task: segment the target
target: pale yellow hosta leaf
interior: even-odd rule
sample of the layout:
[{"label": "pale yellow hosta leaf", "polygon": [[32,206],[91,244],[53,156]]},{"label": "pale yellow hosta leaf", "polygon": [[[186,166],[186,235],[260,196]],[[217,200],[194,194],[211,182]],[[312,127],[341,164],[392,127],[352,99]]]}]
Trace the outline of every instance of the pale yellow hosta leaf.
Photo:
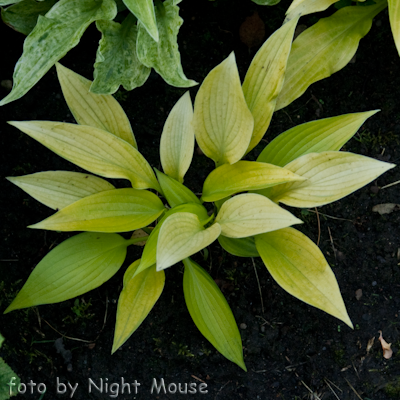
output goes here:
[{"label": "pale yellow hosta leaf", "polygon": [[183,286],[186,305],[193,320],[197,327],[206,339],[224,356],[231,361],[235,363],[245,371],[246,369],[243,358],[243,349],[240,334],[232,312],[225,298],[214,281],[205,270],[189,258],[183,260],[185,266],[183,282]]},{"label": "pale yellow hosta leaf", "polygon": [[222,206],[215,220],[221,227],[222,231],[221,234],[231,238],[242,238],[287,227],[294,224],[302,223],[302,221],[295,217],[289,212],[278,206],[270,200],[262,195],[250,193],[238,195],[226,201]]},{"label": "pale yellow hosta leaf", "polygon": [[160,229],[157,245],[157,252],[156,256],[157,262],[157,270],[163,270],[190,256],[206,247],[216,240],[221,232],[221,227],[217,222],[205,230],[197,215],[186,212],[180,212],[171,215],[166,219]]},{"label": "pale yellow hosta leaf", "polygon": [[137,274],[147,268],[148,268],[157,262],[156,257],[157,245],[160,229],[163,224],[167,218],[171,215],[175,213],[181,212],[192,213],[196,215],[199,219],[203,227],[209,219],[206,208],[200,204],[190,203],[179,205],[167,211],[165,214],[152,231],[146,242],[146,244],[142,254],[140,265],[135,273]]},{"label": "pale yellow hosta leaf", "polygon": [[76,230],[98,232],[125,232],[141,228],[146,226],[152,222],[165,211],[163,204],[155,194],[145,190],[131,189],[117,189],[101,192],[84,198],[64,208],[52,216],[34,225],[29,228],[63,231],[74,231]]},{"label": "pale yellow hosta leaf", "polygon": [[130,144],[110,133],[94,127],[49,121],[28,121],[18,122],[14,121],[9,123],[24,132],[62,157],[91,172],[109,178],[122,178],[130,180],[133,187],[137,189],[153,188],[161,193],[161,189],[157,181],[153,170],[143,156]]},{"label": "pale yellow hosta leaf", "polygon": [[132,263],[125,273],[124,278],[124,285],[118,301],[115,331],[112,352],[113,353],[128,340],[131,335],[135,332],[150,312],[160,296],[163,290],[165,281],[165,275],[164,271],[157,272],[155,266],[151,267],[135,276],[134,275],[140,263],[140,259]]},{"label": "pale yellow hosta leaf", "polygon": [[397,49],[400,55],[400,2],[397,0],[388,0],[389,14],[390,23],[394,39]]},{"label": "pale yellow hosta leaf", "polygon": [[339,0],[293,0],[292,4],[291,4],[286,13],[286,17],[285,21],[288,21],[298,16],[302,16],[325,10]]},{"label": "pale yellow hosta leaf", "polygon": [[137,148],[136,141],[129,121],[125,113],[120,105],[112,95],[100,95],[89,92],[92,82],[89,80],[56,62],[58,77],[63,93],[65,99],[70,110],[78,124],[92,126],[110,132],[131,144]]},{"label": "pale yellow hosta leaf", "polygon": [[329,76],[343,68],[351,59],[357,50],[360,39],[366,35],[371,27],[373,18],[386,7],[386,1],[378,0],[376,5],[361,7],[344,7],[328,18],[321,19],[314,25],[299,35],[293,43],[287,66],[284,85],[276,103],[276,110],[282,109],[302,95],[311,84]]},{"label": "pale yellow hosta leaf", "polygon": [[27,281],[14,300],[5,312],[38,305],[60,302],[78,296],[96,288],[111,278],[119,269],[124,261],[129,243],[121,235],[104,233],[89,233],[85,232],[69,238],[60,244],[44,257],[34,269]]},{"label": "pale yellow hosta leaf", "polygon": [[286,228],[260,235],[255,238],[257,249],[264,263],[274,279],[282,288],[295,297],[338,318],[352,328],[353,326],[346,310],[335,276],[320,250],[307,236],[292,228]]},{"label": "pale yellow hosta leaf", "polygon": [[369,183],[388,170],[395,167],[395,165],[352,153],[328,151],[320,153],[311,153],[298,158],[284,167],[308,179],[300,182],[279,185],[271,188],[269,198],[276,202],[281,202],[290,206],[297,207],[314,207],[324,205],[340,199]]},{"label": "pale yellow hosta leaf", "polygon": [[192,124],[193,116],[193,109],[190,97],[190,93],[186,92],[175,105],[171,111],[165,123],[161,137],[160,146],[160,157],[163,170],[169,176],[182,183],[184,176],[189,168],[193,157],[194,145],[194,132]]},{"label": "pale yellow hosta leaf", "polygon": [[247,152],[251,151],[261,140],[268,128],[274,111],[276,102],[283,85],[286,67],[294,32],[298,18],[294,18],[292,21],[284,25],[275,32],[263,45],[254,57],[248,70],[243,85],[243,92],[248,106],[254,118],[254,129],[252,134],[252,138],[248,147]]},{"label": "pale yellow hosta leaf", "polygon": [[205,155],[214,160],[218,166],[226,163],[232,164],[240,160],[244,155],[250,143],[254,122],[253,118],[246,104],[241,85],[234,54],[233,53],[209,73],[203,82],[197,94],[195,101],[193,122],[197,142]]},{"label": "pale yellow hosta leaf", "polygon": [[208,202],[213,202],[243,191],[262,189],[282,183],[301,180],[305,179],[295,174],[290,171],[271,164],[249,161],[239,161],[234,164],[225,164],[215,169],[209,174],[204,183],[202,196],[202,200]]},{"label": "pale yellow hosta leaf", "polygon": [[265,147],[258,157],[257,161],[268,163],[283,167],[290,162],[303,155],[314,152],[331,151],[338,151],[357,131],[366,119],[378,112],[378,109],[373,111],[349,114],[313,121],[296,126],[283,133],[277,137]]},{"label": "pale yellow hosta leaf", "polygon": [[33,174],[16,177],[8,177],[7,179],[19,187],[34,198],[43,204],[53,209],[61,209],[83,198],[99,192],[115,189],[113,185],[102,179],[89,174],[65,171],[47,171]]}]

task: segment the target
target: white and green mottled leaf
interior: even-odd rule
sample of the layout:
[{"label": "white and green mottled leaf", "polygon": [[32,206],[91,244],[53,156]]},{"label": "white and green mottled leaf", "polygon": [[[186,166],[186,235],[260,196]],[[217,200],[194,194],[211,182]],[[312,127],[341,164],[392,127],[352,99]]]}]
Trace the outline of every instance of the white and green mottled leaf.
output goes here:
[{"label": "white and green mottled leaf", "polygon": [[143,252],[139,268],[136,272],[136,274],[153,265],[156,264],[156,259],[157,245],[159,234],[160,229],[162,225],[169,216],[175,213],[181,212],[192,213],[198,217],[203,226],[209,220],[206,208],[200,204],[192,203],[188,203],[186,204],[182,204],[171,209],[166,212],[163,217],[158,223],[152,231],[149,236],[146,242]]},{"label": "white and green mottled leaf", "polygon": [[36,26],[26,39],[24,43],[23,53],[16,65],[13,77],[13,89],[5,98],[0,101],[0,106],[15,100],[21,97],[32,88],[47,71],[71,49],[79,43],[81,37],[86,29],[93,21],[101,19],[109,20],[114,18],[118,12],[114,0],[104,0],[100,1],[92,0],[59,0],[45,16],[39,16]]},{"label": "white and green mottled leaf", "polygon": [[234,52],[211,71],[204,80],[196,96],[194,110],[194,118],[193,122],[197,142],[205,155],[215,161],[218,166],[227,163],[232,164],[240,160],[245,154],[251,140],[254,123],[253,117],[246,103],[241,86],[240,79],[235,59]]},{"label": "white and green mottled leaf", "polygon": [[248,106],[254,118],[254,128],[249,146],[247,152],[251,151],[261,140],[268,128],[275,109],[276,102],[283,85],[285,76],[286,66],[290,51],[295,28],[297,24],[298,18],[294,18],[292,21],[284,25],[273,33],[259,50],[253,59],[247,72],[243,85],[243,92]]},{"label": "white and green mottled leaf", "polygon": [[225,298],[214,281],[205,270],[189,258],[183,260],[185,266],[183,282],[185,301],[189,312],[195,324],[205,338],[225,357],[229,360],[235,363],[245,371],[247,371],[243,358],[243,351],[241,337],[235,320],[232,312]]},{"label": "white and green mottled leaf", "polygon": [[219,243],[224,250],[233,255],[241,257],[258,257],[260,256],[258,252],[255,244],[255,240],[253,236],[242,238],[233,238],[227,237],[221,234],[218,238]]},{"label": "white and green mottled leaf", "polygon": [[201,204],[200,199],[189,189],[181,183],[165,174],[155,169],[159,183],[161,187],[163,194],[171,207],[175,207],[181,204],[190,203],[196,203]]},{"label": "white and green mottled leaf", "polygon": [[339,10],[331,16],[320,20],[297,37],[293,44],[287,65],[284,84],[276,104],[276,110],[282,109],[302,95],[311,84],[327,77],[338,71],[348,64],[357,50],[359,42],[370,30],[373,18],[386,7],[386,1],[378,0],[378,3],[372,6],[360,7],[346,7]]},{"label": "white and green mottled leaf", "polygon": [[65,171],[47,171],[16,177],[7,177],[8,180],[23,190],[31,196],[43,204],[53,209],[58,210],[63,208],[83,198],[99,192],[113,190],[114,186],[107,181],[93,175],[75,172]]},{"label": "white and green mottled leaf", "polygon": [[147,316],[157,301],[163,291],[165,280],[165,275],[164,271],[157,272],[155,266],[134,276],[137,269],[140,263],[140,258],[130,265],[124,275],[124,284],[118,302],[115,331],[112,352],[113,353],[128,340],[131,335],[136,331]]},{"label": "white and green mottled leaf", "polygon": [[97,94],[112,94],[116,92],[121,84],[127,90],[132,90],[143,85],[150,75],[151,69],[143,65],[139,60],[136,53],[137,28],[136,21],[133,15],[129,14],[121,24],[111,21],[101,20],[95,22],[98,29],[102,34],[96,56],[94,75],[94,80],[90,88],[90,91]]},{"label": "white and green mottled leaf", "polygon": [[151,192],[144,190],[139,190],[131,188],[125,189],[117,189],[100,192],[84,198],[64,208],[48,218],[30,227],[36,229],[43,229],[61,231],[77,231],[108,232],[125,232],[139,229],[148,225],[161,215],[165,210],[164,206],[159,198]]},{"label": "white and green mottled leaf", "polygon": [[339,0],[293,0],[292,4],[291,4],[286,13],[286,17],[285,21],[288,21],[298,16],[302,16],[314,13],[325,10],[333,4]]},{"label": "white and green mottled leaf", "polygon": [[256,236],[255,240],[258,251],[264,263],[274,279],[282,288],[295,297],[336,317],[344,322],[352,328],[353,326],[346,310],[335,276],[321,251],[307,236],[292,228],[286,228]]},{"label": "white and green mottled leaf", "polygon": [[160,148],[160,157],[162,166],[165,173],[169,176],[182,183],[185,175],[191,163],[193,156],[195,138],[192,124],[193,116],[193,109],[190,97],[190,93],[186,92],[175,105],[171,111],[165,123],[161,137]]},{"label": "white and green mottled leaf", "polygon": [[156,2],[156,17],[159,36],[158,42],[154,41],[142,24],[139,24],[137,43],[137,54],[139,59],[143,64],[156,70],[168,84],[178,87],[190,87],[196,85],[197,82],[187,79],[183,71],[181,63],[180,54],[178,48],[177,37],[179,29],[183,22],[179,15],[179,8],[176,4],[176,0],[167,0],[163,2]]},{"label": "white and green mottled leaf", "polygon": [[340,199],[359,189],[390,169],[395,167],[395,165],[352,153],[335,151],[327,151],[327,152],[307,154],[298,158],[284,167],[308,179],[304,181],[280,185],[271,188],[269,198],[276,202],[281,202],[287,205],[295,207],[315,207],[327,204]]},{"label": "white and green mottled leaf", "polygon": [[111,278],[119,269],[125,259],[128,242],[118,234],[94,233],[82,233],[66,240],[48,253],[34,269],[27,281],[14,300],[5,312],[9,312],[14,310],[43,304],[56,303],[78,296],[96,288]]},{"label": "white and green mottled leaf", "polygon": [[55,4],[57,0],[47,0],[39,2],[32,0],[24,0],[5,9],[1,9],[1,16],[4,23],[17,31],[28,36],[35,26],[39,15],[45,15],[51,8]]},{"label": "white and green mottled leaf", "polygon": [[155,11],[153,0],[122,0],[126,6],[135,16],[141,23],[146,30],[149,35],[157,42],[159,39],[159,34],[157,26]]},{"label": "white and green mottled leaf", "polygon": [[160,192],[162,191],[151,167],[141,154],[132,145],[110,133],[94,127],[64,123],[45,121],[17,122],[8,122],[30,136],[62,157],[91,172],[109,178],[121,178],[130,180],[133,187],[137,189],[143,189],[152,188]]},{"label": "white and green mottled leaf", "polygon": [[215,220],[221,227],[221,234],[231,238],[242,238],[287,227],[294,224],[302,223],[302,221],[293,216],[291,213],[278,206],[267,198],[258,194],[251,193],[247,194],[240,194],[226,201],[221,207]]},{"label": "white and green mottled leaf", "polygon": [[349,114],[313,121],[296,126],[281,134],[266,146],[256,160],[260,162],[270,163],[282,167],[299,157],[309,153],[327,151],[338,151],[349,140],[353,137],[365,120],[378,112],[379,110],[366,112]]},{"label": "white and green mottled leaf", "polygon": [[202,224],[197,215],[187,212],[179,212],[168,216],[160,228],[157,245],[156,260],[157,271],[163,270],[192,255],[206,247],[216,240],[222,231],[220,225],[216,223],[205,229]]},{"label": "white and green mottled leaf", "polygon": [[388,0],[389,15],[390,23],[393,35],[394,40],[399,54],[400,54],[400,4],[398,0]]},{"label": "white and green mottled leaf", "polygon": [[234,164],[225,164],[217,168],[210,173],[206,179],[203,186],[202,200],[208,202],[213,202],[237,193],[245,191],[261,189],[273,186],[281,183],[301,180],[305,179],[295,174],[290,171],[268,163],[249,161],[239,161]]},{"label": "white and green mottled leaf", "polygon": [[90,92],[91,81],[65,67],[58,63],[56,63],[58,77],[63,93],[65,99],[70,110],[78,124],[92,126],[114,134],[137,148],[136,141],[128,118],[117,100],[112,95],[98,95]]},{"label": "white and green mottled leaf", "polygon": [[259,5],[266,6],[272,6],[277,4],[282,0],[251,0],[255,3]]}]

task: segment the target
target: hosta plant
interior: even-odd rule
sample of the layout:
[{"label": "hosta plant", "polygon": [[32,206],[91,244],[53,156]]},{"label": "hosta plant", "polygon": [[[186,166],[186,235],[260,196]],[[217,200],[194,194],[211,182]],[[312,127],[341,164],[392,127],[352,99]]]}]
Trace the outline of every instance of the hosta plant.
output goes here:
[{"label": "hosta plant", "polygon": [[[145,242],[141,258],[131,264],[126,271],[118,304],[113,351],[120,347],[142,323],[163,291],[166,269],[180,262],[184,265],[183,288],[186,305],[193,320],[203,335],[227,358],[245,369],[240,335],[228,303],[207,270],[196,263],[191,257],[217,240],[227,252],[240,257],[260,257],[268,270],[281,287],[299,299],[332,315],[352,326],[333,273],[322,253],[310,239],[291,226],[303,222],[278,204],[300,207],[316,207],[341,199],[374,179],[395,165],[339,150],[356,132],[362,123],[377,111],[344,115],[303,124],[283,133],[267,145],[255,162],[243,159],[260,141],[268,127],[283,82],[286,64],[296,22],[292,20],[273,34],[254,57],[242,86],[233,53],[208,74],[198,91],[193,110],[189,93],[184,94],[169,114],[161,136],[160,155],[163,172],[152,169],[138,149],[128,119],[116,101],[109,95],[94,95],[88,91],[89,81],[58,64],[59,77],[65,98],[78,124],[43,121],[10,123],[66,159],[95,174],[61,171],[49,171],[8,179],[57,213],[29,228],[59,231],[84,231],[58,245],[38,264],[6,312],[26,307],[64,301],[98,287],[116,273],[123,263],[129,246],[141,242]],[[205,155],[215,162],[215,167],[206,178],[200,198],[182,183],[191,163],[195,139]],[[100,177],[128,179],[132,187],[118,189]],[[117,233],[132,232],[128,239]]]},{"label": "hosta plant", "polygon": [[[346,66],[355,55],[360,41],[371,29],[373,18],[389,6],[389,17],[394,39],[400,53],[400,2],[395,0],[369,0],[364,2],[353,2],[357,5],[343,7],[335,11],[331,16],[323,18],[300,34],[294,41],[288,63],[284,86],[277,101],[276,110],[282,109],[302,95],[311,84],[328,77]],[[294,0],[287,11],[285,22],[301,16],[325,10],[332,5],[339,2],[335,0]],[[351,4],[351,0],[342,3]]]},{"label": "hosta plant", "polygon": [[[96,26],[102,35],[97,52],[94,68],[94,80],[89,88],[91,92],[101,94],[113,94],[121,85],[128,91],[144,84],[150,74],[152,68],[159,73],[168,84],[179,87],[188,87],[196,85],[195,81],[186,78],[181,65],[177,41],[178,31],[183,22],[179,14],[179,0],[152,0],[46,0],[38,1],[30,0],[0,0],[0,6],[10,6],[1,10],[2,20],[14,29],[27,35],[24,44],[23,53],[16,65],[13,78],[13,90],[0,102],[0,106],[18,99],[31,89],[46,72],[70,50],[78,44],[83,34],[92,22],[96,22]],[[113,21],[118,18],[119,22]]]}]

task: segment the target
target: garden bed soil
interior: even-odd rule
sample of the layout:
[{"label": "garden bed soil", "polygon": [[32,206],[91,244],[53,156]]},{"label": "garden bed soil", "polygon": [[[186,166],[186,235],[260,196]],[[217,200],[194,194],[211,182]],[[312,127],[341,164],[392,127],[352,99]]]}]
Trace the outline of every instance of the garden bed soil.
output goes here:
[{"label": "garden bed soil", "polygon": [[[362,189],[338,202],[314,210],[292,211],[305,222],[300,229],[317,242],[336,275],[354,330],[332,317],[293,298],[276,284],[259,259],[239,258],[223,253],[217,245],[211,246],[208,259],[195,258],[220,285],[240,327],[247,373],[220,355],[196,329],[185,306],[182,289],[183,266],[179,264],[166,271],[166,286],[154,309],[134,335],[112,356],[111,351],[117,303],[125,268],[140,256],[141,248],[130,248],[124,266],[109,282],[77,299],[13,312],[0,316],[0,331],[7,338],[0,354],[24,382],[44,383],[48,388],[43,398],[36,390],[19,398],[46,399],[70,398],[69,393],[57,394],[56,381],[78,384],[73,399],[109,399],[111,392],[88,391],[89,378],[97,385],[122,381],[141,383],[137,394],[118,394],[121,399],[171,399],[175,398],[240,399],[358,399],[383,400],[400,397],[400,294],[400,211],[382,216],[371,210],[376,204],[400,203],[400,186],[382,187],[400,179],[400,168],[395,168]],[[0,250],[0,308],[2,313],[21,288],[36,264],[55,246],[72,235],[26,228],[50,215],[50,211],[4,178],[48,170],[80,170],[8,124],[6,120],[49,120],[75,122],[62,96],[54,67],[29,93],[21,99],[0,108],[0,139],[1,147],[0,186],[1,233]],[[400,163],[400,61],[392,39],[387,15],[385,11],[376,17],[370,33],[361,42],[355,61],[330,78],[315,84],[290,106],[276,113],[266,136],[249,158],[254,159],[268,142],[278,134],[300,123],[347,113],[381,109],[379,113],[369,119],[344,149],[394,163]],[[209,71],[234,50],[242,79],[258,47],[249,48],[240,41],[239,29],[244,20],[256,11],[265,24],[266,38],[279,26],[289,2],[283,0],[277,7],[261,7],[247,0],[185,1],[179,5],[185,22],[178,36],[184,70],[187,76],[201,82]],[[140,150],[154,167],[160,167],[158,148],[161,131],[169,111],[185,90],[168,86],[153,72],[146,85],[131,92],[119,91],[117,96],[130,119]],[[60,62],[90,79],[100,33],[91,25],[78,46]],[[11,80],[14,66],[22,51],[23,36],[1,24],[2,48],[0,80]],[[150,394],[153,378],[166,383],[206,383],[208,394]],[[200,192],[205,177],[212,168],[211,162],[197,151],[185,182],[194,192]],[[380,330],[395,352],[392,359],[384,359],[378,339]],[[310,16],[300,23],[310,26],[318,17]],[[193,100],[198,87],[189,89]],[[1,98],[7,94],[7,88],[1,87]],[[125,184],[116,180],[118,188]],[[367,349],[373,337],[376,341]]]}]

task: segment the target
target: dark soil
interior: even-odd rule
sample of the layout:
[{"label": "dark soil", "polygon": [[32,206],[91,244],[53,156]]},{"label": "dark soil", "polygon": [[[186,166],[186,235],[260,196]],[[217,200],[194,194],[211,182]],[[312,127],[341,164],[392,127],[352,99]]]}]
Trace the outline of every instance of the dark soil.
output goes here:
[{"label": "dark soil", "polygon": [[[121,290],[123,273],[128,265],[140,256],[139,248],[131,248],[121,271],[103,286],[78,298],[79,305],[90,304],[79,317],[73,308],[76,300],[18,311],[1,316],[0,330],[7,340],[0,353],[24,382],[43,383],[48,387],[44,399],[69,398],[69,394],[57,394],[56,381],[79,384],[73,399],[107,399],[112,392],[87,391],[89,377],[95,384],[137,380],[141,384],[137,394],[120,394],[117,398],[134,399],[201,397],[213,399],[381,399],[400,398],[400,295],[400,215],[398,211],[382,216],[371,211],[374,205],[385,203],[400,203],[399,186],[379,189],[400,179],[399,168],[395,168],[364,188],[338,202],[318,209],[320,220],[320,247],[336,274],[346,306],[356,329],[351,330],[340,321],[291,297],[274,282],[260,260],[255,260],[262,296],[260,296],[252,260],[225,255],[218,246],[212,246],[208,260],[197,259],[219,281],[241,329],[247,373],[220,355],[197,330],[186,309],[182,291],[182,265],[168,269],[165,290],[151,313],[138,330],[116,354],[110,356],[118,297]],[[15,176],[46,170],[79,170],[5,122],[9,120],[52,120],[74,122],[65,103],[53,68],[25,97],[0,108],[1,177],[0,310],[4,310],[16,295],[34,267],[53,247],[67,238],[68,234],[33,230],[25,227],[50,215],[51,211],[5,180],[5,176]],[[257,155],[269,140],[298,123],[347,113],[381,109],[346,146],[346,150],[397,163],[400,159],[400,61],[391,36],[387,11],[377,17],[369,34],[361,42],[355,61],[330,78],[315,84],[299,99],[285,109],[276,113],[263,143],[252,154]],[[284,0],[277,7],[260,7],[248,0],[186,1],[181,2],[181,14],[185,21],[179,36],[182,61],[187,76],[201,82],[209,71],[234,50],[242,78],[257,48],[248,49],[239,39],[239,26],[256,10],[265,23],[267,37],[279,26],[289,2]],[[120,90],[117,95],[130,119],[141,151],[154,167],[159,167],[158,145],[163,124],[171,108],[185,90],[167,86],[155,73],[144,86],[129,93]],[[79,45],[62,60],[63,64],[88,78],[92,78],[92,68],[99,35],[93,25],[84,35]],[[2,49],[0,80],[11,79],[14,65],[22,51],[23,36],[1,24]],[[207,383],[208,395],[149,394],[153,378],[170,383]],[[212,166],[206,158],[196,153],[186,181],[194,191],[201,191],[202,182]],[[306,223],[300,228],[316,242],[319,236],[317,215],[312,211],[295,211]],[[378,339],[367,352],[367,343],[373,338],[377,339],[379,329],[395,352],[391,360],[384,360]],[[63,336],[63,347],[72,353],[72,360],[56,350],[55,341]],[[20,397],[38,399],[42,396],[35,389],[33,394],[25,394]],[[312,16],[300,22],[309,26],[317,20]],[[360,288],[363,296],[357,301],[356,292]],[[5,88],[0,88],[2,98],[8,93]],[[198,88],[192,88],[191,93],[193,99]]]}]

